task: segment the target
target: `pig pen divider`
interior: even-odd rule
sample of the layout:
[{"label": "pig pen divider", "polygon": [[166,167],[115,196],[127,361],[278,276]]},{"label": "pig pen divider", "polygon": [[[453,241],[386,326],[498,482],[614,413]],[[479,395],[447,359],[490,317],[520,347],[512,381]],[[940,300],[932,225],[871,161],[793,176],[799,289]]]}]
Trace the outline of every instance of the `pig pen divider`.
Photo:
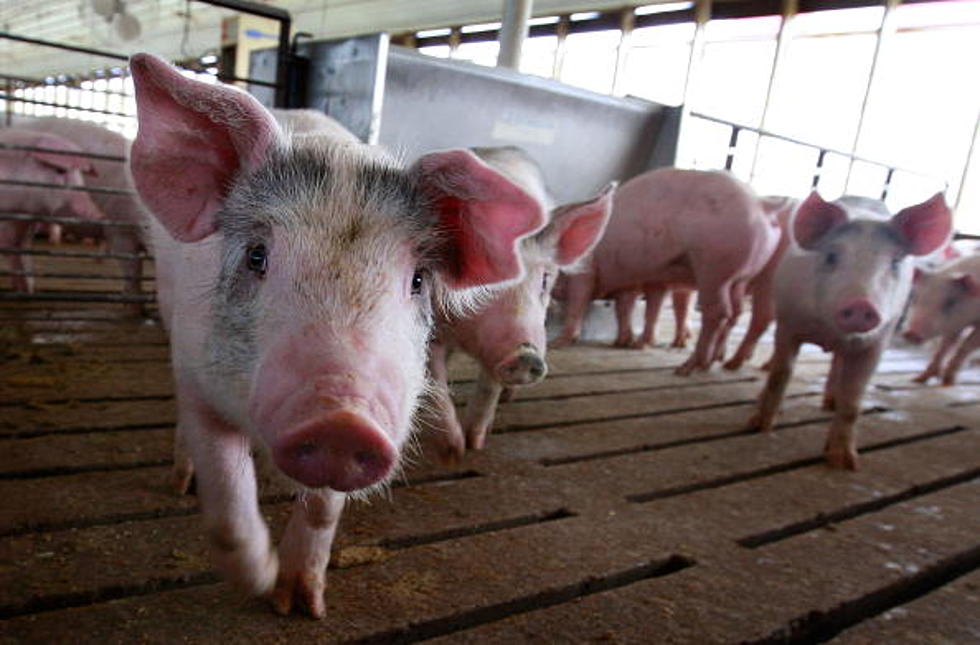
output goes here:
[{"label": "pig pen divider", "polygon": [[[0,243],[0,302],[95,302],[145,305],[154,302],[152,273],[144,276],[143,263],[153,258],[132,243],[116,245],[115,239],[137,232],[141,226],[130,218],[115,217],[111,206],[104,209],[104,220],[88,220],[64,214],[43,217],[13,210],[0,210],[0,226],[20,227],[34,223],[32,234],[47,232],[56,243],[30,248],[30,240],[23,244]],[[65,56],[64,72],[58,69],[0,68],[0,109],[5,113],[1,126],[15,126],[22,119],[50,116],[98,124],[131,137],[135,132],[135,99],[127,65],[131,52],[113,51],[84,43],[63,42],[38,33],[14,33],[8,28],[0,32],[0,39],[25,54],[41,49],[50,50],[55,58],[59,52],[103,59],[87,70],[70,69],[71,58]],[[298,90],[290,78],[295,59],[290,50],[292,17],[287,10],[245,0],[194,0],[227,11],[220,14],[230,17],[232,13],[266,18],[278,24],[275,72],[262,78],[249,78],[255,74],[235,73],[223,46],[217,54],[175,61],[178,66],[206,79],[239,84],[273,93],[275,106],[291,105],[290,93]],[[95,199],[134,194],[110,182],[108,187],[93,179],[84,187],[0,177],[0,191],[66,191],[87,193]],[[0,153],[11,152],[61,154],[123,164],[126,157],[93,152],[75,153],[40,147],[0,143]],[[7,290],[7,281],[28,283],[28,291]],[[75,237],[77,244],[60,244],[62,226],[66,237]],[[119,270],[101,263],[107,259],[121,262]],[[101,239],[105,249],[81,244]],[[36,292],[29,287],[32,280],[38,279]]]},{"label": "pig pen divider", "polygon": [[[828,154],[869,165],[884,171],[884,177],[881,183],[880,199],[884,201],[888,196],[896,179],[896,172],[912,176],[936,186],[936,190],[946,192],[949,188],[949,182],[942,178],[915,169],[905,168],[845,151],[805,141],[773,132],[766,129],[744,125],[698,112],[691,112],[690,116],[695,119],[725,126],[731,129],[724,168],[731,171],[735,164],[740,153],[738,143],[742,133],[752,133],[758,136],[757,147],[765,139],[776,140],[796,146],[816,151],[817,156],[812,175],[811,189],[818,189],[825,167],[825,162]],[[853,165],[850,165],[845,181],[846,186],[850,180]],[[752,154],[749,149],[745,154]]]}]

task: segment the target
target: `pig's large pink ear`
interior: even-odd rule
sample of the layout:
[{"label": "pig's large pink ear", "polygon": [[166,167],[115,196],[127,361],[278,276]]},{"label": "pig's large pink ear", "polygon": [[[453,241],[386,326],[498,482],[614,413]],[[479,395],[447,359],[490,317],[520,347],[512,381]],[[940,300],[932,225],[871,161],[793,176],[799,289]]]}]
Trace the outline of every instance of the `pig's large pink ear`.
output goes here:
[{"label": "pig's large pink ear", "polygon": [[230,87],[207,84],[186,78],[163,60],[149,54],[136,54],[130,64],[136,90],[139,131],[132,147],[130,164],[135,185],[143,201],[175,239],[191,243],[206,237],[217,229],[216,213],[238,173],[256,168],[264,161],[279,132],[272,116],[250,95]]},{"label": "pig's large pink ear", "polygon": [[938,193],[923,203],[905,208],[895,215],[892,219],[892,224],[899,232],[908,245],[909,253],[913,255],[925,255],[934,251],[947,241],[951,233],[952,227],[952,214],[946,203],[942,193]]},{"label": "pig's large pink ear", "polygon": [[555,248],[555,260],[559,266],[566,267],[574,264],[592,250],[601,238],[608,223],[612,209],[613,196],[617,184],[613,181],[599,195],[588,201],[562,206],[553,211],[549,225],[538,236],[543,242]]},{"label": "pig's large pink ear", "polygon": [[539,202],[518,186],[467,150],[450,150],[428,154],[419,159],[413,168],[422,189],[436,207],[440,227],[448,237],[445,280],[449,287],[458,289],[504,282],[521,278],[524,269],[517,246],[519,240],[541,228],[546,222],[544,210]]},{"label": "pig's large pink ear", "polygon": [[815,190],[798,206],[793,223],[793,237],[801,248],[809,250],[814,248],[831,230],[847,222],[848,218],[846,211],[838,205],[824,201]]}]

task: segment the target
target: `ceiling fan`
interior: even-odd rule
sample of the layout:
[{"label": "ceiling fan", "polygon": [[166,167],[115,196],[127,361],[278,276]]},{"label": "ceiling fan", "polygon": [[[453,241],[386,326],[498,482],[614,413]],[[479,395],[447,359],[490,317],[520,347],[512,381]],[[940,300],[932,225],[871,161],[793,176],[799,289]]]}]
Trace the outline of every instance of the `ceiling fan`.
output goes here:
[{"label": "ceiling fan", "polygon": [[124,41],[130,41],[136,39],[140,36],[142,29],[140,21],[133,15],[127,11],[127,0],[89,0],[91,7],[95,14],[105,19],[111,26],[116,35]]}]

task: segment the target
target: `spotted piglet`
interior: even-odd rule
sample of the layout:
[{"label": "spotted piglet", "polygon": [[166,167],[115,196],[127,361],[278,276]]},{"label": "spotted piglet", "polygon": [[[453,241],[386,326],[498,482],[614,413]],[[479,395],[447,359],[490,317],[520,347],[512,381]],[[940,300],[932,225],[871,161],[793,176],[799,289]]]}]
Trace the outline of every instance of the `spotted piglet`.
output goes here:
[{"label": "spotted piglet", "polygon": [[857,469],[858,460],[854,430],[864,391],[901,316],[911,289],[913,269],[911,256],[927,255],[945,243],[951,232],[951,214],[941,194],[886,219],[888,211],[882,203],[864,198],[845,197],[828,204],[815,191],[800,205],[792,222],[793,246],[786,250],[775,277],[776,319],[775,345],[769,376],[760,398],[759,408],[749,425],[764,431],[771,430],[802,343],[811,342],[834,354],[824,397],[825,407],[834,410],[825,449],[827,461],[832,467]]},{"label": "spotted piglet", "polygon": [[[433,324],[433,300],[453,311],[474,288],[521,279],[523,270],[517,244],[546,223],[540,203],[517,185],[464,149],[430,153],[407,169],[382,150],[316,132],[286,137],[270,113],[244,91],[190,80],[161,60],[143,53],[132,58],[140,132],[132,147],[131,170],[139,195],[154,217],[149,221],[162,319],[169,332],[178,408],[178,435],[185,441],[196,472],[197,490],[215,561],[227,578],[254,595],[271,593],[275,608],[283,614],[302,606],[315,617],[323,617],[325,576],[334,534],[347,496],[383,487],[396,472],[426,375],[427,347]],[[267,450],[278,471],[294,485],[299,497],[277,550],[257,504],[257,488],[250,448]]]}]

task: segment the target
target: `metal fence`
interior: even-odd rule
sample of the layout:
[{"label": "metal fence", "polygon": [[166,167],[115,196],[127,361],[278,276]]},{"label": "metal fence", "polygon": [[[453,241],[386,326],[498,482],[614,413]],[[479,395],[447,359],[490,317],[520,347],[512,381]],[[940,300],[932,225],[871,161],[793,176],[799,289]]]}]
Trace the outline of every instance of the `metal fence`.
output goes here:
[{"label": "metal fence", "polygon": [[[36,78],[0,69],[0,100],[2,125],[45,130],[32,118],[54,117],[61,120],[72,119],[111,130],[127,138],[116,151],[81,145],[81,152],[0,142],[0,159],[33,153],[63,155],[88,159],[103,171],[79,184],[68,180],[42,181],[0,173],[0,196],[17,191],[45,191],[53,196],[59,193],[86,193],[106,216],[99,220],[84,219],[64,210],[41,212],[37,207],[28,212],[0,210],[0,302],[88,302],[117,303],[141,311],[154,301],[151,276],[144,269],[151,258],[141,244],[140,218],[125,212],[138,206],[124,171],[126,144],[136,133],[135,100],[126,54],[37,38],[29,34],[0,32],[0,39],[26,46],[98,57],[105,64],[83,73],[66,73]],[[279,25],[275,80],[243,78],[221,68],[221,56],[208,56],[175,62],[182,68],[209,82],[234,82],[273,91],[276,106],[290,106],[290,13],[272,6],[236,0],[196,0],[203,3],[245,14],[274,19]],[[47,242],[36,238],[46,232]],[[64,136],[60,131],[47,132]]]}]

